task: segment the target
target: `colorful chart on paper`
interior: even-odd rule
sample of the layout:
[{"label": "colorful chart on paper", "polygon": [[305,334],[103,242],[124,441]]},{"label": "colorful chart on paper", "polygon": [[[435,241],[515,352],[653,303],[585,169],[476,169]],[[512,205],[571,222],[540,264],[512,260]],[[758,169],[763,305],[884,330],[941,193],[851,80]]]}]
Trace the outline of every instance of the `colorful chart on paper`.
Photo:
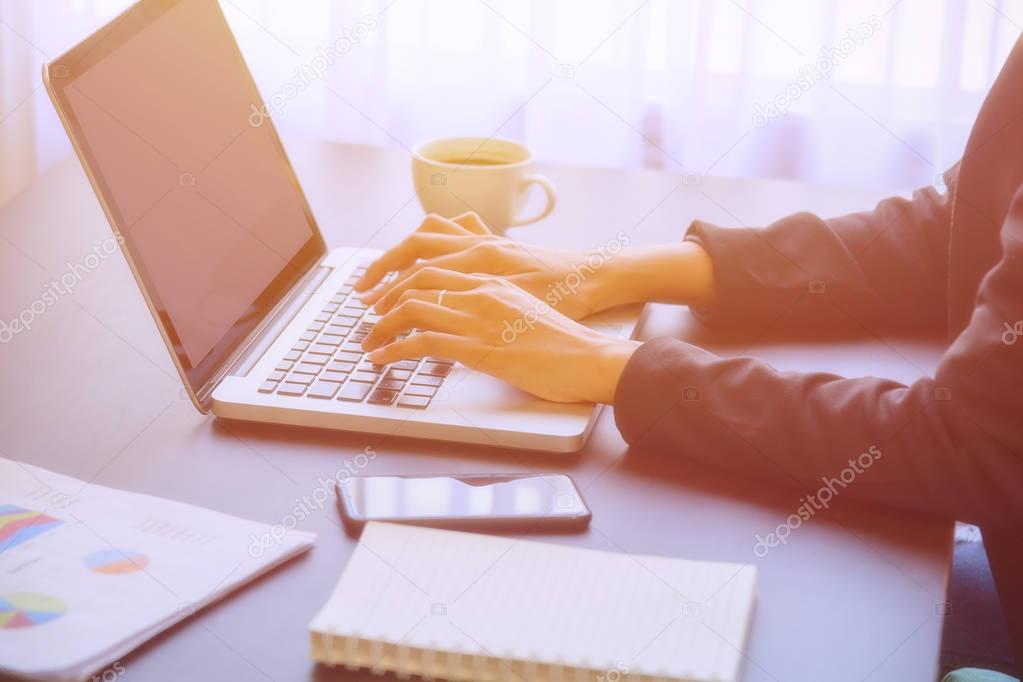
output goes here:
[{"label": "colorful chart on paper", "polygon": [[41,625],[58,618],[66,613],[66,605],[58,599],[40,593],[14,593],[0,596],[0,630],[7,629],[26,628]]},{"label": "colorful chart on paper", "polygon": [[0,504],[0,554],[31,539],[57,528],[63,524],[61,520],[36,511],[9,504]]},{"label": "colorful chart on paper", "polygon": [[130,573],[143,570],[149,563],[149,558],[144,554],[128,550],[114,549],[107,549],[91,553],[84,558],[84,564],[91,571],[104,574],[119,574]]}]

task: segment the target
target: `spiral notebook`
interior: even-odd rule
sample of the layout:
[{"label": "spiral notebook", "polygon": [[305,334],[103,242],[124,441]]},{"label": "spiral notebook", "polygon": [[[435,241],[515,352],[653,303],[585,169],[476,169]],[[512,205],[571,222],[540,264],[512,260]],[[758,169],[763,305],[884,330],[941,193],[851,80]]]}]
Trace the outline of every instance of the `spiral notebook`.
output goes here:
[{"label": "spiral notebook", "polygon": [[542,542],[383,523],[368,524],[330,599],[310,624],[312,658],[319,663],[444,679],[483,682],[502,680],[630,680],[736,681],[740,678],[744,649],[755,602],[756,570],[752,565],[696,561],[601,551]]}]

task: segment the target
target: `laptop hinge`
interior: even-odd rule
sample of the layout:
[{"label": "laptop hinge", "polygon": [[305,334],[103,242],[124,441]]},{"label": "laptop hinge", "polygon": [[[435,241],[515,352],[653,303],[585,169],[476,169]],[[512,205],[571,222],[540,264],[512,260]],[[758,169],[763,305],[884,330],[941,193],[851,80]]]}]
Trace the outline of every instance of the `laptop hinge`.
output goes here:
[{"label": "laptop hinge", "polygon": [[226,376],[245,375],[259,359],[330,274],[334,268],[322,265],[323,257],[291,289],[239,346],[225,361],[213,376],[201,387],[196,396],[203,412],[208,413],[212,406],[212,393]]}]

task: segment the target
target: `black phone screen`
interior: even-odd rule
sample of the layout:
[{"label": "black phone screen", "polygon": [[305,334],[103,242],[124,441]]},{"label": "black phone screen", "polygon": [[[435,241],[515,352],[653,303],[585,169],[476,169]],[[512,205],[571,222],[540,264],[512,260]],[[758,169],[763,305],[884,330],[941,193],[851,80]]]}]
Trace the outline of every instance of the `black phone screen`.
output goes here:
[{"label": "black phone screen", "polygon": [[486,525],[518,521],[523,522],[535,520],[539,526],[545,523],[562,524],[569,523],[584,524],[590,519],[590,512],[570,477],[564,474],[425,476],[376,476],[352,477],[338,487],[339,505],[347,521],[361,524],[367,521],[441,522],[450,521],[455,525]]}]

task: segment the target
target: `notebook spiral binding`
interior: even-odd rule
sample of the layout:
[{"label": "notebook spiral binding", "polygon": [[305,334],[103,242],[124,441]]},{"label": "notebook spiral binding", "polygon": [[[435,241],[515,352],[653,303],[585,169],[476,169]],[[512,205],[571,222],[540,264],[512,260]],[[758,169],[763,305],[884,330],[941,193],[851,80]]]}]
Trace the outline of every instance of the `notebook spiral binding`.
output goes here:
[{"label": "notebook spiral binding", "polygon": [[[523,680],[553,682],[598,682],[608,679],[607,671],[616,669],[613,665],[594,666],[592,661],[582,660],[572,664],[560,659],[547,663],[541,663],[532,651],[528,658],[516,657],[515,652],[507,651],[500,657],[469,653],[458,650],[439,650],[435,641],[424,647],[385,643],[381,637],[367,637],[362,634],[343,635],[338,633],[329,635],[319,634],[313,638],[313,652],[318,659],[330,665],[339,665],[350,670],[367,669],[376,674],[393,673],[401,679],[417,676],[429,680],[450,680],[456,682],[519,682]],[[670,679],[669,672],[662,670],[654,675],[631,671],[626,679],[630,682],[663,682]]]}]

